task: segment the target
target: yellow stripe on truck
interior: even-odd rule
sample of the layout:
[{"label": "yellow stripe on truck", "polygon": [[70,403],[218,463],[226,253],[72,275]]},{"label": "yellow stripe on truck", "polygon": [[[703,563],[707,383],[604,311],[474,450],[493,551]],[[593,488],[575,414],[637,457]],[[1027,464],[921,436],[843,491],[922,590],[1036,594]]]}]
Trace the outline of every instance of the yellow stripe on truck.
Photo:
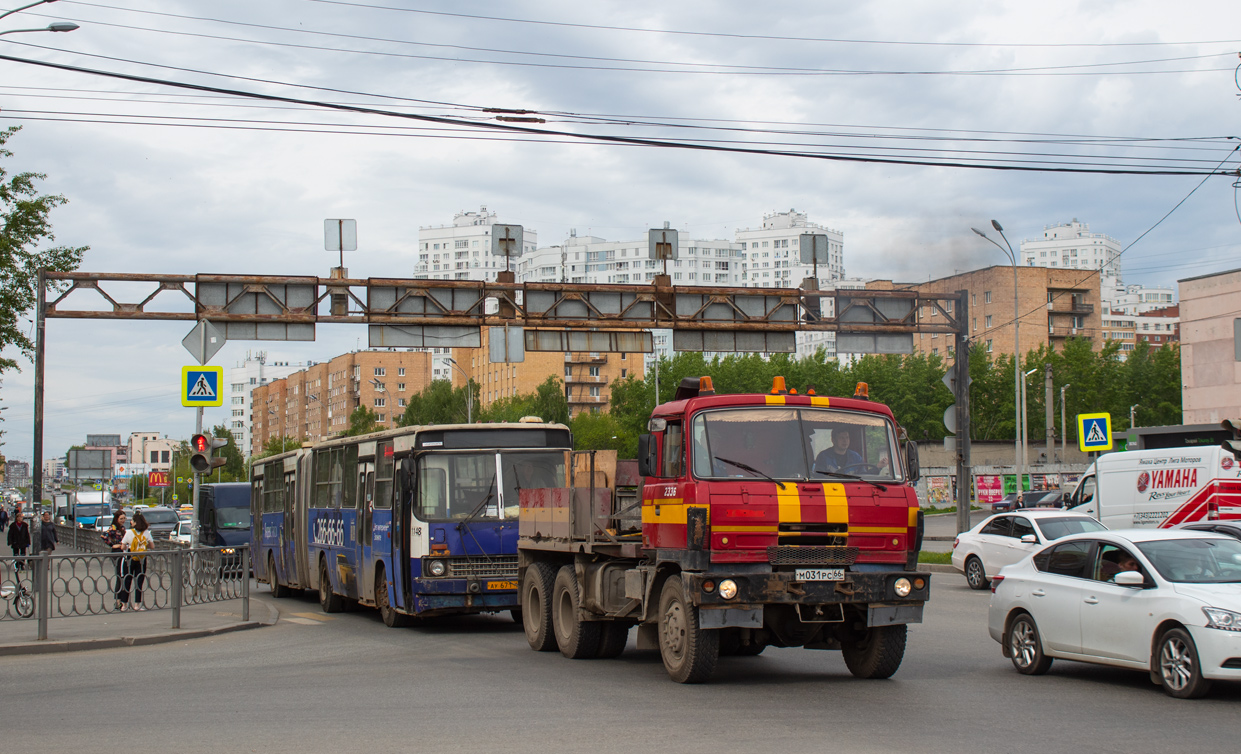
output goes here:
[{"label": "yellow stripe on truck", "polygon": [[687,521],[687,508],[709,508],[704,504],[684,504],[683,499],[677,498],[675,499],[656,499],[651,503],[642,505],[642,523],[647,524],[674,524],[685,525]]},{"label": "yellow stripe on truck", "polygon": [[802,521],[800,496],[796,485],[792,483],[784,483],[782,488],[779,484],[776,489],[779,517],[780,523],[798,523]]},{"label": "yellow stripe on truck", "polygon": [[766,405],[786,405],[786,397],[783,395],[765,395]]},{"label": "yellow stripe on truck", "polygon": [[813,396],[810,398],[811,406],[820,407],[828,407],[830,399],[827,397]]},{"label": "yellow stripe on truck", "polygon": [[826,523],[848,524],[849,519],[848,515],[849,511],[848,500],[842,483],[822,483],[826,507]]}]

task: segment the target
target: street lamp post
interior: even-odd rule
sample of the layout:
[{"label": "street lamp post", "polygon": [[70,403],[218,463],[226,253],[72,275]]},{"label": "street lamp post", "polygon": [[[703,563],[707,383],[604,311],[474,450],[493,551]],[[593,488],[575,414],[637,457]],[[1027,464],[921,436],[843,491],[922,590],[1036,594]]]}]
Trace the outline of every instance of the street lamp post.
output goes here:
[{"label": "street lamp post", "polygon": [[1004,233],[1001,225],[994,219],[990,222],[1004,241],[1005,246],[1001,246],[982,231],[973,227],[971,230],[1004,252],[1012,264],[1014,281],[1014,373],[1016,438],[1015,443],[1015,463],[1017,474],[1016,492],[1018,505],[1023,495],[1024,459],[1024,429],[1022,411],[1022,394],[1021,359],[1019,341],[1019,327],[1020,313],[1018,297],[1018,281],[1017,260],[1014,252]]},{"label": "street lamp post", "polygon": [[[45,27],[24,29],[16,29],[0,31],[0,35],[17,33],[40,32],[48,31],[53,32],[69,32],[78,29],[78,25],[71,22],[54,22]],[[14,9],[0,13],[0,19],[34,7],[40,5],[57,1],[55,0],[35,0],[37,1]]]},{"label": "street lamp post", "polygon": [[1130,407],[1130,430],[1136,426],[1135,419],[1135,413],[1136,409],[1141,405],[1139,404],[1135,404]]},{"label": "street lamp post", "polygon": [[472,405],[473,401],[472,388],[472,380],[457,363],[452,357],[446,357],[444,361],[463,375],[466,379],[467,405],[467,423],[472,424]]}]

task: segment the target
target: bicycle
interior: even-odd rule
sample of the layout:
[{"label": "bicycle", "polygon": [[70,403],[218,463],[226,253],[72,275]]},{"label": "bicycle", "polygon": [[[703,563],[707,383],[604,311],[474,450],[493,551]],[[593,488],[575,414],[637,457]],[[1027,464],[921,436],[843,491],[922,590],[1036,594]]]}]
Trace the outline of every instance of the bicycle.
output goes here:
[{"label": "bicycle", "polygon": [[34,600],[30,591],[19,582],[15,585],[6,585],[0,586],[0,597],[11,604],[19,618],[30,618],[35,613]]}]

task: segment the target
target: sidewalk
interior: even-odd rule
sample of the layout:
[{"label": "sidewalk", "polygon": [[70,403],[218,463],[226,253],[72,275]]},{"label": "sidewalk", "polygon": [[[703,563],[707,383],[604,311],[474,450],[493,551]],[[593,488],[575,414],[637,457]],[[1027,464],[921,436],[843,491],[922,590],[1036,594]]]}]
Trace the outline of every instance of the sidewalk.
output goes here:
[{"label": "sidewalk", "polygon": [[35,619],[0,621],[0,656],[76,651],[94,649],[146,645],[212,636],[276,624],[279,610],[267,600],[256,595],[250,598],[250,620],[242,623],[240,600],[182,607],[181,613],[181,629],[171,629],[172,611],[167,609],[99,615],[53,618],[48,621],[48,641],[37,641],[37,623]]}]

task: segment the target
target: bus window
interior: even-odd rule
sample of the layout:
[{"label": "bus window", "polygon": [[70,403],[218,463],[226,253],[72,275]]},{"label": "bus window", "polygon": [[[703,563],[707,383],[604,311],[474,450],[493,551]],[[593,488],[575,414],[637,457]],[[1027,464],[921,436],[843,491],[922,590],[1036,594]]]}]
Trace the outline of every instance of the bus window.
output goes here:
[{"label": "bus window", "polygon": [[387,509],[392,507],[392,481],[394,470],[392,441],[385,441],[380,443],[376,453],[375,492],[374,508],[379,509]]},{"label": "bus window", "polygon": [[446,471],[441,468],[426,468],[421,471],[419,478],[419,506],[418,517],[424,520],[447,518],[447,480]]},{"label": "bus window", "polygon": [[[336,448],[337,458],[333,474],[337,474],[336,469],[340,468],[339,477],[335,477],[341,481],[339,497],[340,501],[340,507],[351,509],[357,507],[358,502],[356,498],[357,488],[353,481],[355,472],[358,467],[358,445],[351,445],[344,448]],[[346,479],[350,480],[348,484],[343,483]]]}]

